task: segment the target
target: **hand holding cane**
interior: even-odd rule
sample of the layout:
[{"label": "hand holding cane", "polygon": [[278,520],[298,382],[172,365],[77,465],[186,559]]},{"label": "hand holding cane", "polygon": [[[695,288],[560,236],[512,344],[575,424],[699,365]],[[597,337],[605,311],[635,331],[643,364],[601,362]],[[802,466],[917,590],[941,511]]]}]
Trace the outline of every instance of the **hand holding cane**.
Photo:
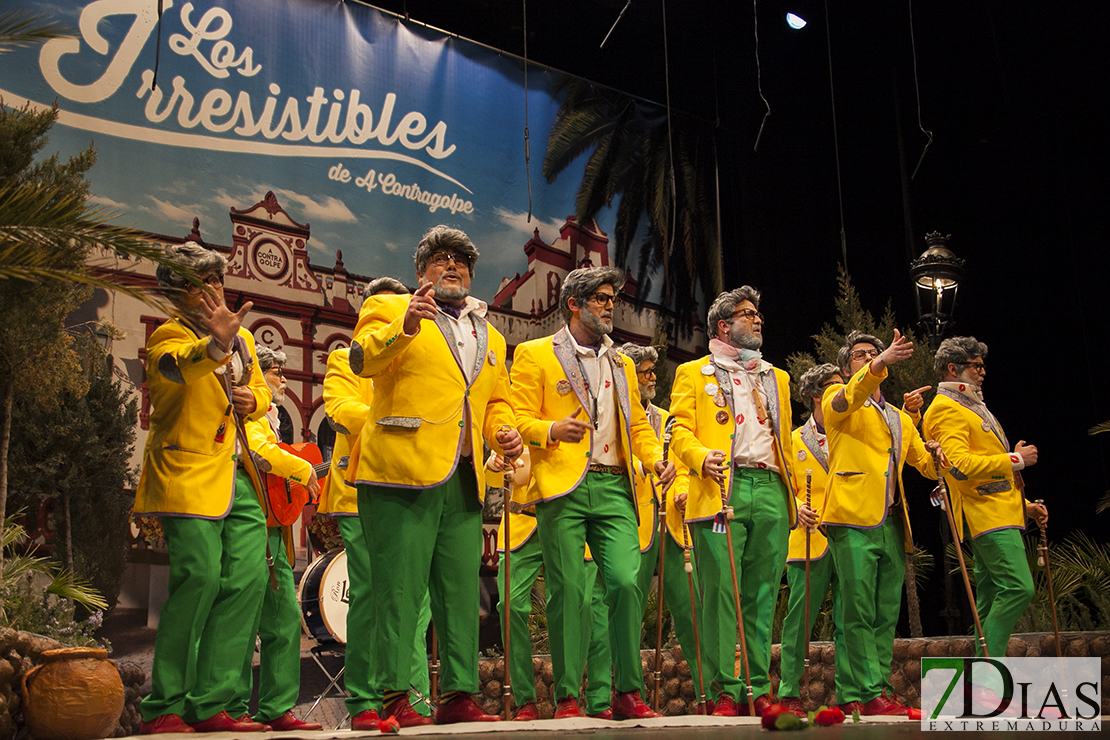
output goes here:
[{"label": "hand holding cane", "polygon": [[[663,596],[664,560],[664,553],[666,542],[666,503],[668,486],[664,486],[661,495],[659,513],[659,553],[657,569],[658,576],[655,663],[654,677],[654,693],[653,710],[659,712],[661,693],[662,639]],[[669,427],[663,434],[663,463],[667,463],[671,433]],[[650,477],[654,497],[656,493],[654,476]]]},{"label": "hand holding cane", "polygon": [[[1053,582],[1049,558],[1047,535],[1047,525],[1038,517],[1037,522],[1040,532],[1041,543],[1038,547],[1038,566],[1044,568],[1052,612],[1053,627],[1058,656],[1062,658],[1062,646],[1059,629]],[[1019,478],[1021,489],[1024,495],[1024,487],[1023,480],[1020,480],[1020,473],[1014,473]],[[1043,505],[1044,501],[1039,499],[1034,502],[1038,505]]]},{"label": "hand holding cane", "polygon": [[691,548],[687,526],[683,520],[682,525],[684,569],[687,575],[689,589],[691,614],[695,647],[695,655],[698,671],[700,701],[698,703],[698,714],[707,715],[707,704],[704,686],[704,680],[700,647],[700,637],[698,623],[693,572],[694,568],[691,559]]},{"label": "hand holding cane", "polygon": [[733,507],[728,503],[727,496],[725,478],[718,479],[720,490],[722,507],[718,517],[724,529],[726,536],[732,582],[734,589],[734,598],[741,653],[741,664],[748,696],[749,716],[756,717],[754,695],[751,683],[749,659],[747,655],[745,631],[741,608],[741,600],[731,528],[731,523],[734,518]]},{"label": "hand holding cane", "polygon": [[[810,664],[809,647],[811,626],[810,617],[810,578],[811,556],[811,530],[806,526],[805,531],[805,580],[804,591],[805,605],[804,609],[805,627],[803,675],[803,683],[807,677]],[[806,507],[811,508],[812,479],[813,469],[806,469]]]},{"label": "hand holding cane", "polygon": [[937,490],[940,495],[942,506],[946,513],[956,551],[958,561],[970,606],[973,614],[976,631],[982,652],[984,657],[990,657],[988,651],[982,626],[976,605],[976,601],[963,555],[961,540],[952,508],[950,495],[941,469],[940,452],[939,448],[931,450],[938,483]]},{"label": "hand holding cane", "polygon": [[[513,692],[511,684],[511,657],[510,646],[512,601],[510,588],[511,580],[510,576],[511,542],[510,530],[511,522],[511,510],[515,464],[513,459],[504,457],[504,477],[503,481],[504,497],[503,515],[505,540],[503,544],[504,561],[503,588],[505,611],[503,623],[504,673],[502,685],[502,712],[504,720],[508,721],[512,719]],[[509,427],[503,426],[500,431],[509,431]]]}]

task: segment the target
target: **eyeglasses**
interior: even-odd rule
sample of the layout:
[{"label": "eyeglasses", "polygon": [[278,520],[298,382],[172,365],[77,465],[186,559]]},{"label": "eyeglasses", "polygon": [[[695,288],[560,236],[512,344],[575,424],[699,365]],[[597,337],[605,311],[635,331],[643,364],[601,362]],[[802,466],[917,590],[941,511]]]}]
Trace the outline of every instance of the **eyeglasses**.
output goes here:
[{"label": "eyeglasses", "polygon": [[843,379],[839,376],[835,376],[822,384],[821,389],[824,390],[834,385],[840,385],[844,384]]},{"label": "eyeglasses", "polygon": [[761,312],[749,309],[742,309],[732,313],[732,318],[745,318],[762,322],[764,321],[764,316]]},{"label": "eyeglasses", "polygon": [[[208,286],[214,288],[220,287],[224,285],[224,276],[217,274],[211,274],[204,278],[203,279],[203,283]],[[190,282],[186,287],[188,293],[195,295],[201,293],[201,287]]]},{"label": "eyeglasses", "polygon": [[588,300],[591,300],[599,305],[603,306],[611,303],[615,308],[620,302],[620,298],[615,294],[596,292],[588,297]]},{"label": "eyeglasses", "polygon": [[642,375],[646,377],[656,377],[656,367],[650,367],[648,368],[636,371],[636,375]]},{"label": "eyeglasses", "polygon": [[282,367],[276,366],[272,366],[272,367],[264,371],[264,373],[274,373],[277,377],[284,378],[284,371]]},{"label": "eyeglasses", "polygon": [[440,267],[446,266],[449,262],[453,262],[458,267],[463,268],[469,271],[471,264],[470,258],[457,253],[441,252],[437,252],[428,259],[428,264]]},{"label": "eyeglasses", "polygon": [[878,357],[880,353],[878,349],[863,349],[852,351],[849,356],[853,360],[858,361],[870,358]]},{"label": "eyeglasses", "polygon": [[971,368],[979,372],[985,372],[985,363],[982,361],[974,361],[970,362],[957,363],[965,367]]}]

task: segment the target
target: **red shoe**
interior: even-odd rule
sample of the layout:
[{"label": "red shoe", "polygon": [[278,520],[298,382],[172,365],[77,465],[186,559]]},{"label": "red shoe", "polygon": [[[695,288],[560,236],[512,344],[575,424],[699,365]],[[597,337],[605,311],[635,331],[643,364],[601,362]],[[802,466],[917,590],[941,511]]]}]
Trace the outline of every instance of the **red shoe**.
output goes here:
[{"label": "red shoe", "polygon": [[[433,724],[432,718],[423,716],[415,712],[412,708],[406,693],[383,707],[380,715],[385,718],[392,716],[402,728],[407,727],[424,726]],[[376,723],[372,729],[377,729]]]},{"label": "red shoe", "polygon": [[862,708],[860,714],[864,716],[906,716],[908,712],[907,708],[895,700],[888,697],[884,693],[865,703],[862,703]]},{"label": "red shoe", "polygon": [[172,733],[192,733],[197,732],[178,715],[174,714],[164,714],[149,722],[145,721],[140,722],[139,734],[142,735]]},{"label": "red shoe", "polygon": [[265,725],[248,719],[244,721],[240,719],[233,718],[224,710],[202,721],[188,723],[196,732],[260,732],[270,729]]},{"label": "red shoe", "polygon": [[616,693],[612,705],[612,718],[617,720],[634,719],[645,719],[662,717],[643,702],[638,689],[630,692]]},{"label": "red shoe", "polygon": [[434,723],[438,725],[471,722],[493,722],[500,721],[500,716],[496,715],[486,714],[469,695],[465,694],[446,704],[440,704],[436,710]]},{"label": "red shoe", "polygon": [[323,725],[319,723],[305,722],[296,717],[291,709],[275,719],[265,721],[264,724],[268,725],[272,731],[318,731],[323,729]]},{"label": "red shoe", "polygon": [[[754,704],[756,715],[761,718],[768,708],[774,705],[775,701],[770,694],[764,694],[754,699]],[[739,716],[749,716],[749,707],[746,701],[739,705],[738,710]]]},{"label": "red shoe", "polygon": [[553,719],[574,718],[583,716],[579,708],[576,697],[568,697],[559,701],[553,716]]},{"label": "red shoe", "polygon": [[353,730],[359,731],[378,730],[378,725],[381,720],[379,714],[374,709],[369,709],[360,712],[353,717],[351,725]]},{"label": "red shoe", "polygon": [[910,707],[902,703],[898,697],[884,689],[881,695],[891,704],[904,709],[908,719],[913,720],[921,720],[921,709]]},{"label": "red shoe", "polygon": [[729,695],[722,695],[716,702],[711,715],[721,717],[735,717],[740,716],[736,702]]},{"label": "red shoe", "polygon": [[[236,719],[237,722],[245,723],[256,722],[247,712],[245,712]],[[270,731],[273,729],[268,723],[258,722],[258,724],[262,724],[264,729],[260,731]]]},{"label": "red shoe", "polygon": [[845,717],[850,719],[853,715],[853,712],[857,712],[862,716],[864,713],[862,703],[858,701],[849,701],[851,702],[842,703],[838,705],[841,710],[845,715]]},{"label": "red shoe", "polygon": [[611,708],[607,708],[597,713],[587,715],[592,718],[606,720],[613,720],[613,714]]},{"label": "red shoe", "polygon": [[[798,716],[803,717],[807,715],[803,708],[801,701],[799,697],[780,697],[778,704],[788,711],[792,712]],[[757,712],[760,710],[757,704]]]},{"label": "red shoe", "polygon": [[528,701],[519,709],[513,721],[533,721],[541,719],[535,701]]}]

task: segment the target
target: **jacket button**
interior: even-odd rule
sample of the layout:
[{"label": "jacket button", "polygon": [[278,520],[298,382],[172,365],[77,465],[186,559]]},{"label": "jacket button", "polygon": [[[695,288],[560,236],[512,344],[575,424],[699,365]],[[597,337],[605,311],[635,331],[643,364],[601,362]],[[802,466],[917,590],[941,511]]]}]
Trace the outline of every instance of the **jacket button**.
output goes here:
[{"label": "jacket button", "polygon": [[465,421],[461,420],[458,423],[459,428],[464,426],[464,422]]},{"label": "jacket button", "polygon": [[889,476],[889,471],[884,471],[884,476]]}]

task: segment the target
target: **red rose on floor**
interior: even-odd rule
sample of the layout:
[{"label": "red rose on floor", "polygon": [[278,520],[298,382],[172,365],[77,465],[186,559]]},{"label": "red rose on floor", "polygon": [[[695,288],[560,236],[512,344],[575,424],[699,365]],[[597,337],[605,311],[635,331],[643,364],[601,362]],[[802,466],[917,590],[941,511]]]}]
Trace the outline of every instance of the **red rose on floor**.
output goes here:
[{"label": "red rose on floor", "polygon": [[391,716],[387,719],[378,722],[378,730],[384,734],[395,734],[399,733],[400,727],[398,722],[394,716]]},{"label": "red rose on floor", "polygon": [[845,722],[845,716],[842,710],[838,707],[834,707],[821,710],[816,715],[814,719],[815,723],[819,725],[831,725]]},{"label": "red rose on floor", "polygon": [[776,729],[775,722],[779,715],[786,711],[784,707],[778,704],[774,704],[766,708],[761,718],[762,728],[772,730]]}]

